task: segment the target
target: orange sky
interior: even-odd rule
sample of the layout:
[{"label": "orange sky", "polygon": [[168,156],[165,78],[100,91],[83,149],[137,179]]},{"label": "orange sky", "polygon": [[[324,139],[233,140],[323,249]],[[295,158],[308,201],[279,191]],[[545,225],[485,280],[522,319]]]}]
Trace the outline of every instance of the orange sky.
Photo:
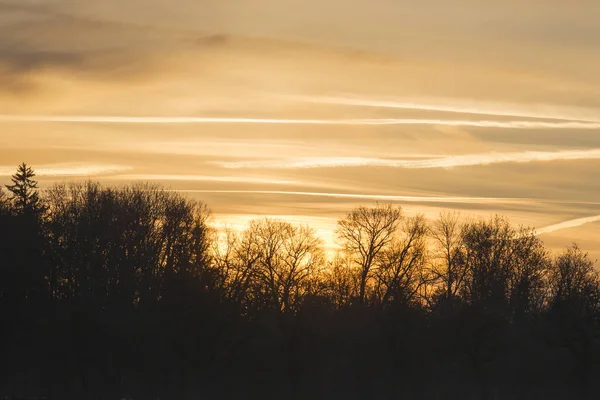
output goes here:
[{"label": "orange sky", "polygon": [[456,209],[470,216],[508,215],[514,223],[540,228],[545,242],[554,250],[575,241],[600,259],[600,179],[600,51],[600,3],[580,0],[577,7],[562,1],[495,1],[321,0],[317,3],[297,0],[108,0],[102,1],[0,0],[0,182],[4,182],[22,160],[36,168],[43,185],[58,181],[93,178],[110,184],[150,179],[207,201],[219,221],[239,226],[255,215],[271,215],[313,225],[330,245],[335,219],[356,205],[388,200],[402,205],[408,215],[420,212],[433,219],[442,209]]}]

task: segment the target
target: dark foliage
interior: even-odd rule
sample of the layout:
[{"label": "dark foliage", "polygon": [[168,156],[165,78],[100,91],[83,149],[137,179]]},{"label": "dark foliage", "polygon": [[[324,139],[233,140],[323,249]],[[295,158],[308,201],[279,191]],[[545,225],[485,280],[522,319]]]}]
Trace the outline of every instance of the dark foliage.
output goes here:
[{"label": "dark foliage", "polygon": [[39,194],[32,169],[22,164],[5,192],[0,191],[0,314],[1,334],[0,396],[43,396],[49,399],[331,399],[530,399],[597,398],[600,341],[600,278],[588,257],[575,245],[553,259],[533,231],[513,228],[503,217],[464,223],[458,215],[445,214],[431,224],[422,217],[405,218],[399,208],[385,205],[357,208],[340,221],[337,233],[341,250],[328,262],[319,239],[310,228],[267,219],[253,221],[243,233],[213,230],[207,206],[161,188],[145,185],[112,188],[93,183],[59,185]]}]

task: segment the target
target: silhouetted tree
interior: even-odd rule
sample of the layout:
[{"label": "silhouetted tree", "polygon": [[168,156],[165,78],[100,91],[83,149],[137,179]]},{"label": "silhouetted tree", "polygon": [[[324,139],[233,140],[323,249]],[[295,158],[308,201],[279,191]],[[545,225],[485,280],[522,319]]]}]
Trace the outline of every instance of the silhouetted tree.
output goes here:
[{"label": "silhouetted tree", "polygon": [[433,240],[433,248],[436,252],[437,262],[432,270],[432,274],[440,282],[436,295],[447,301],[451,301],[459,296],[459,292],[464,282],[467,271],[462,239],[462,225],[460,219],[460,215],[456,213],[441,213],[439,217],[433,224],[431,228],[431,237]]},{"label": "silhouetted tree", "polygon": [[427,256],[426,243],[427,226],[423,216],[417,215],[416,217],[407,219],[388,247],[382,250],[381,255],[376,262],[374,271],[376,290],[379,302],[383,305],[393,303],[407,305],[421,303],[421,295],[428,278],[425,266]]},{"label": "silhouetted tree", "polygon": [[458,332],[460,347],[466,356],[475,380],[480,388],[479,396],[491,396],[490,389],[499,387],[498,371],[502,370],[502,358],[508,354],[513,346],[512,342],[519,329],[514,325],[516,321],[525,322],[540,312],[544,301],[544,277],[548,267],[548,260],[546,252],[540,240],[531,229],[514,229],[506,219],[496,216],[489,220],[474,221],[464,225],[461,236],[461,246],[464,252],[464,261],[465,275],[459,291],[463,301],[468,305]]},{"label": "silhouetted tree", "polygon": [[383,252],[392,242],[402,216],[401,209],[388,205],[377,204],[375,207],[369,208],[361,206],[348,213],[345,218],[339,221],[336,233],[338,239],[343,249],[360,269],[358,296],[359,302],[364,302],[369,281],[372,277],[372,269]]},{"label": "silhouetted tree", "polygon": [[39,378],[39,374],[26,374],[28,362],[40,363],[47,354],[43,341],[37,336],[37,331],[41,329],[48,317],[53,311],[49,302],[46,278],[48,274],[44,257],[45,246],[44,217],[45,208],[40,197],[34,171],[23,162],[18,168],[16,173],[11,177],[12,185],[6,185],[9,197],[1,199],[0,236],[0,297],[5,335],[2,342],[4,346],[3,352],[12,363],[11,368],[11,380],[21,383],[21,389],[25,390],[31,380]]},{"label": "silhouetted tree", "polygon": [[353,298],[358,298],[358,291],[361,273],[360,269],[348,255],[341,252],[337,252],[332,260],[328,264],[323,274],[322,284],[324,292],[337,308],[348,306]]},{"label": "silhouetted tree", "polygon": [[0,186],[0,215],[4,215],[8,214],[9,210],[9,201],[8,197],[2,188]]},{"label": "silhouetted tree", "polygon": [[37,181],[34,180],[35,174],[32,168],[24,163],[18,165],[17,172],[11,177],[12,185],[6,185],[6,187],[11,194],[11,201],[16,214],[36,216],[43,212],[44,208],[39,196]]},{"label": "silhouetted tree", "polygon": [[510,257],[513,261],[509,279],[509,314],[512,322],[526,322],[543,312],[547,301],[547,278],[551,263],[551,259],[543,243],[533,229],[522,228],[514,232],[516,236],[513,240],[511,253]]},{"label": "silhouetted tree", "polygon": [[257,271],[259,261],[262,256],[262,249],[259,248],[258,243],[252,232],[247,230],[241,235],[229,228],[226,228],[218,241],[214,242],[212,248],[213,258],[216,268],[219,272],[220,279],[219,284],[229,300],[239,309],[242,314],[246,313],[251,300],[251,290]]},{"label": "silhouetted tree", "polygon": [[44,294],[44,284],[45,272],[42,258],[43,248],[43,215],[45,207],[40,200],[37,181],[34,180],[35,172],[23,162],[18,168],[16,173],[11,177],[12,185],[5,185],[10,194],[6,200],[3,194],[0,200],[4,219],[2,228],[7,235],[3,241],[5,248],[3,252],[5,261],[4,280],[7,284],[6,291],[13,292],[12,297],[15,302],[31,301],[35,297],[36,301],[40,301]]},{"label": "silhouetted tree", "polygon": [[[164,375],[165,371],[161,364],[188,351],[192,338],[185,335],[182,322],[200,317],[211,305],[213,282],[208,251],[210,245],[211,231],[207,224],[209,212],[203,204],[186,199],[178,194],[147,185],[139,185],[121,188],[104,188],[97,184],[89,182],[85,184],[57,185],[48,191],[49,210],[48,237],[51,251],[47,254],[52,265],[50,279],[54,297],[68,303],[75,331],[74,344],[83,386],[91,379],[90,371],[100,371],[104,378],[113,382],[120,382],[132,367],[133,349],[122,345],[135,339],[137,326],[157,330],[157,336],[176,344],[167,351],[159,351],[160,355],[146,370],[152,379]],[[110,336],[123,342],[101,341],[95,333],[99,328],[114,333]],[[180,369],[176,376],[167,377],[183,382],[188,379]],[[171,323],[156,327],[158,315]],[[191,323],[189,328],[197,335],[198,325]],[[99,358],[102,363],[90,364],[89,359]]]},{"label": "silhouetted tree", "polygon": [[582,391],[581,396],[585,397],[589,396],[589,385],[593,369],[598,361],[598,353],[600,342],[600,275],[593,267],[593,261],[589,259],[587,254],[581,251],[577,245],[573,245],[555,259],[550,274],[550,297],[549,312],[558,344],[568,349],[574,361],[574,371],[578,379]]},{"label": "silhouetted tree", "polygon": [[295,226],[286,222],[269,219],[253,220],[240,241],[234,239],[231,233],[227,233],[220,263],[227,269],[236,292],[248,293],[249,284],[253,288],[252,299],[261,301],[277,310],[286,311],[296,310],[303,297],[314,293],[318,288],[318,272],[323,264],[324,256],[320,241],[311,229],[305,226]]}]

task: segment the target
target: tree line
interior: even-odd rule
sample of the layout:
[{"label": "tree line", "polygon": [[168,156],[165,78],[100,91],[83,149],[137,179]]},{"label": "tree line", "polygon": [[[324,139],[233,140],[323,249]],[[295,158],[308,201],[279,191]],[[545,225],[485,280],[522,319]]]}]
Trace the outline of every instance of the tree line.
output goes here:
[{"label": "tree line", "polygon": [[258,398],[436,399],[593,398],[600,390],[596,380],[600,342],[600,277],[588,256],[575,244],[556,255],[550,253],[533,229],[512,226],[504,216],[473,220],[456,213],[444,213],[431,222],[420,215],[407,217],[400,207],[388,204],[357,207],[339,220],[335,234],[340,249],[330,257],[312,228],[267,218],[255,219],[241,232],[230,229],[214,229],[207,205],[149,183],[110,188],[93,182],[58,184],[40,193],[32,168],[22,163],[0,196],[0,304],[2,359],[0,366],[0,396],[44,396],[50,399],[145,399]]}]

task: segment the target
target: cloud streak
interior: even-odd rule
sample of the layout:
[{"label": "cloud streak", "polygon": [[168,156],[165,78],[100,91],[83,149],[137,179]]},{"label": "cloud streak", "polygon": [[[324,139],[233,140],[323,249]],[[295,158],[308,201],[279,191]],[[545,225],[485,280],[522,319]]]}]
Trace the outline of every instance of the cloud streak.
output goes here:
[{"label": "cloud streak", "polygon": [[445,104],[421,103],[403,101],[375,100],[352,97],[306,96],[290,96],[284,97],[297,101],[320,104],[392,109],[446,112],[464,114],[543,119],[599,123],[600,117],[595,110],[543,105],[537,105],[529,106],[534,109],[524,109],[520,106],[509,104],[490,104],[479,102],[470,102],[452,98],[452,105]]},{"label": "cloud streak", "polygon": [[130,116],[59,116],[37,115],[0,115],[0,122],[45,123],[87,123],[110,124],[251,124],[274,125],[312,125],[367,126],[414,125],[426,125],[459,126],[513,129],[600,129],[600,122],[590,122],[568,121],[560,122],[538,121],[520,121],[468,120],[438,119],[389,118],[355,119],[291,119],[269,118],[229,117],[152,117]]},{"label": "cloud streak", "polygon": [[127,180],[140,180],[144,181],[148,180],[171,181],[207,182],[237,183],[254,184],[288,185],[298,185],[302,183],[294,180],[288,180],[254,177],[232,176],[215,176],[193,175],[177,175],[155,174],[129,174],[115,176],[112,178]]},{"label": "cloud streak", "polygon": [[[64,164],[54,164],[40,165],[35,168],[36,175],[41,176],[90,176],[117,173],[132,169],[128,166],[109,164],[84,164],[66,163]],[[16,166],[0,166],[0,176],[10,176],[16,172]]]},{"label": "cloud streak", "polygon": [[577,227],[584,225],[589,223],[600,222],[600,214],[595,216],[585,217],[566,221],[556,224],[544,227],[536,230],[536,234],[538,235],[555,232],[560,230]]},{"label": "cloud streak", "polygon": [[445,156],[422,159],[388,159],[353,157],[320,157],[285,160],[226,162],[218,162],[217,164],[223,167],[233,169],[293,169],[316,168],[351,167],[385,167],[415,169],[448,168],[489,165],[503,163],[522,163],[579,160],[595,160],[600,159],[600,149],[588,149],[586,150],[570,150],[549,152],[531,151],[504,153],[491,152],[487,153]]},{"label": "cloud streak", "polygon": [[242,190],[183,190],[175,190],[179,192],[190,193],[223,194],[246,194],[269,195],[297,196],[316,197],[321,197],[343,199],[368,200],[398,202],[431,203],[484,204],[535,204],[537,200],[524,198],[502,198],[480,197],[433,196],[414,196],[392,195],[363,194],[349,193],[310,192],[298,191],[276,191]]}]

